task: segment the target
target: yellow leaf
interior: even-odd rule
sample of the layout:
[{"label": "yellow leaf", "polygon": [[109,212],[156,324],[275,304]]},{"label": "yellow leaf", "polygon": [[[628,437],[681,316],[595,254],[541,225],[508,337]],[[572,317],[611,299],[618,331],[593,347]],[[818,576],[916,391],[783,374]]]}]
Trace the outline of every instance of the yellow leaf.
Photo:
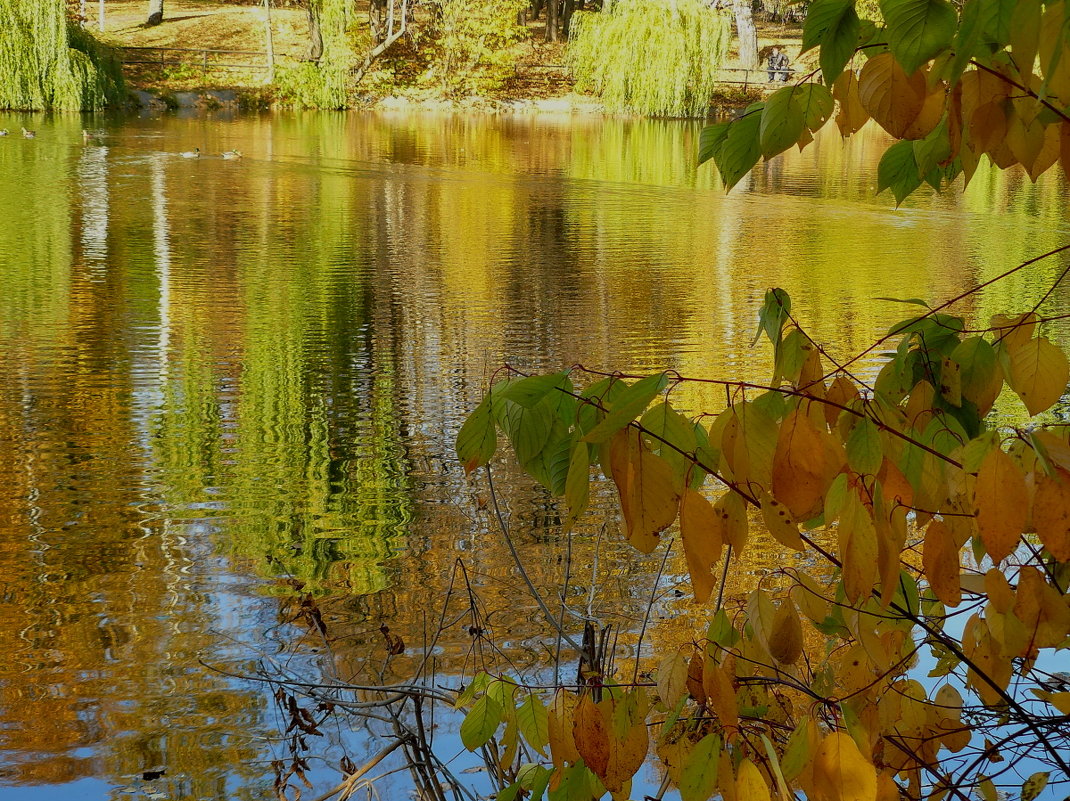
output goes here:
[{"label": "yellow leaf", "polygon": [[808,520],[820,514],[823,504],[824,496],[840,467],[832,462],[829,445],[830,435],[819,430],[805,413],[797,408],[787,416],[781,425],[773,461],[772,480],[772,494],[779,501],[784,504],[797,520]]},{"label": "yellow leaf", "polygon": [[1060,468],[1056,470],[1056,476],[1052,477],[1042,474],[1037,475],[1034,494],[1032,516],[1034,528],[1041,541],[1050,553],[1060,562],[1070,561],[1070,472]]},{"label": "yellow leaf", "polygon": [[799,582],[788,591],[791,598],[808,618],[816,623],[822,623],[828,614],[829,606],[826,596],[834,593],[818,584],[812,577],[801,571],[797,571],[796,576]]},{"label": "yellow leaf", "polygon": [[1037,315],[1032,312],[1016,315],[1008,315],[998,314],[991,317],[990,325],[997,333],[1002,344],[1006,347],[1021,345],[1033,338],[1038,321]]},{"label": "yellow leaf", "polygon": [[936,597],[947,606],[953,607],[958,606],[961,600],[959,549],[954,540],[950,530],[942,521],[932,521],[925,532],[923,555],[923,566],[925,575]]},{"label": "yellow leaf", "polygon": [[640,688],[627,693],[619,698],[607,698],[598,704],[604,720],[608,722],[609,759],[605,775],[598,774],[607,789],[614,794],[622,791],[645,761],[649,748],[649,736],[646,724],[648,705],[644,691]]},{"label": "yellow leaf", "polygon": [[923,109],[928,94],[924,74],[918,71],[908,76],[891,53],[887,51],[871,58],[862,69],[858,82],[859,99],[866,112],[883,128],[895,138],[902,140]]},{"label": "yellow leaf", "polygon": [[680,507],[680,523],[681,539],[696,601],[705,602],[709,597],[714,586],[713,567],[720,558],[724,540],[725,520],[718,514],[708,500],[697,491],[685,489]]},{"label": "yellow leaf", "polygon": [[763,491],[758,496],[761,507],[761,513],[766,526],[770,533],[780,544],[797,551],[803,551],[806,547],[799,534],[798,526],[793,520],[786,507]]},{"label": "yellow leaf", "polygon": [[769,788],[757,767],[749,759],[744,758],[737,771],[736,780],[736,801],[771,801],[771,796]]},{"label": "yellow leaf", "polygon": [[924,96],[922,106],[917,116],[902,135],[904,139],[914,140],[923,138],[933,131],[943,118],[947,97],[944,82],[937,82],[935,88]]},{"label": "yellow leaf", "polygon": [[723,666],[707,662],[703,667],[703,687],[711,708],[725,730],[726,739],[732,739],[738,729],[739,718],[736,692],[732,684],[732,680]]},{"label": "yellow leaf", "polygon": [[1065,175],[1070,177],[1070,122],[1063,122],[1060,126],[1060,162]]},{"label": "yellow leaf", "polygon": [[748,541],[749,523],[746,507],[742,499],[737,493],[730,491],[721,497],[714,506],[715,511],[722,519],[725,542],[733,548],[737,558],[744,550]]},{"label": "yellow leaf", "polygon": [[854,383],[846,377],[841,375],[832,382],[827,393],[826,398],[829,404],[824,405],[824,412],[828,426],[834,428],[842,411],[839,407],[850,407],[852,403],[860,398],[860,394]]},{"label": "yellow leaf", "polygon": [[615,435],[610,446],[610,467],[613,480],[617,487],[626,527],[626,537],[633,547],[644,553],[652,553],[659,541],[659,534],[675,520],[679,506],[679,497],[672,469],[665,460],[649,451],[643,443],[639,432],[632,428],[626,428]]},{"label": "yellow leaf", "polygon": [[1066,390],[1070,375],[1070,363],[1061,350],[1044,337],[1039,337],[1019,345],[1008,344],[1007,349],[1010,360],[1010,368],[1007,382],[1015,393],[1019,395],[1031,415],[1037,414],[1053,405]]},{"label": "yellow leaf", "polygon": [[864,757],[851,737],[843,732],[833,732],[823,739],[815,756],[813,781],[816,801],[875,801],[877,794],[877,776],[875,767]]},{"label": "yellow leaf", "polygon": [[1024,527],[1029,506],[1028,492],[1023,475],[1011,457],[998,448],[992,448],[982,461],[975,485],[975,505],[978,528],[987,553],[996,563],[1005,558],[1014,550]]},{"label": "yellow leaf", "polygon": [[855,492],[849,492],[843,508],[837,530],[840,556],[842,567],[844,589],[849,601],[855,602],[871,593],[877,577],[878,565],[878,546],[876,530],[872,519]]},{"label": "yellow leaf", "polygon": [[803,635],[801,623],[793,602],[789,599],[785,599],[781,604],[776,613],[773,620],[768,640],[769,651],[773,658],[782,664],[793,664],[802,656],[803,646]]},{"label": "yellow leaf", "polygon": [[857,78],[852,70],[848,69],[844,71],[834,83],[833,88],[833,96],[839,105],[836,120],[841,136],[846,137],[860,130],[870,118],[868,113],[862,105],[859,95]]},{"label": "yellow leaf", "polygon": [[664,657],[658,667],[657,676],[657,685],[658,695],[667,708],[673,709],[677,704],[687,693],[688,659],[681,651],[677,651]]},{"label": "yellow leaf", "polygon": [[1056,707],[1059,712],[1064,715],[1070,715],[1070,692],[1065,691],[1053,693],[1047,698],[1047,702]]},{"label": "yellow leaf", "polygon": [[579,761],[580,756],[575,744],[574,729],[574,713],[577,697],[567,690],[559,688],[548,711],[548,738],[554,767],[561,768],[566,762],[571,765]]}]

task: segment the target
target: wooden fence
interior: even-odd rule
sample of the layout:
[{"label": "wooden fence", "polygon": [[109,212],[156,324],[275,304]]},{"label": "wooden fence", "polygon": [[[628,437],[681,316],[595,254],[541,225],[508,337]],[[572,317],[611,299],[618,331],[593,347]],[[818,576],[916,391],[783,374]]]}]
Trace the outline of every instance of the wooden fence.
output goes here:
[{"label": "wooden fence", "polygon": [[[121,59],[124,64],[171,66],[188,66],[202,69],[205,75],[214,70],[254,70],[267,72],[270,68],[268,53],[259,51],[228,50],[196,48],[154,47],[119,47]],[[249,63],[255,58],[255,63]]]}]

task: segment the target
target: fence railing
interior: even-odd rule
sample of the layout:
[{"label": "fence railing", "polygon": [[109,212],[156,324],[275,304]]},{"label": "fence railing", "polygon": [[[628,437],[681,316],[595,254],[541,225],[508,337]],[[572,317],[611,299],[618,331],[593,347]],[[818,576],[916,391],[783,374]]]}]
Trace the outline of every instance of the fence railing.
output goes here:
[{"label": "fence railing", "polygon": [[[169,66],[187,66],[201,68],[205,74],[213,70],[247,69],[267,71],[269,67],[268,53],[259,51],[228,50],[201,48],[151,47],[124,47],[119,49],[121,59],[124,64],[131,64]],[[252,56],[260,60],[255,63],[248,63]],[[226,63],[231,62],[242,61],[246,63]]]}]

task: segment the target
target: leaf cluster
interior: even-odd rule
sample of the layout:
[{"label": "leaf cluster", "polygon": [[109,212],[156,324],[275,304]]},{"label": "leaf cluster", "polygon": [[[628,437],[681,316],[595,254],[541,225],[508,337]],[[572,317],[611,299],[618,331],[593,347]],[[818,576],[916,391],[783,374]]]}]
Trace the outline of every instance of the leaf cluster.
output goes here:
[{"label": "leaf cluster", "polygon": [[[1026,757],[1047,765],[1017,790],[1023,801],[1035,796],[1052,775],[1068,781],[1070,690],[1043,670],[1043,656],[1070,647],[1070,431],[1050,414],[1070,382],[1070,364],[1061,349],[1043,335],[1037,310],[994,318],[986,329],[967,329],[965,320],[940,307],[903,319],[873,346],[891,347],[874,381],[859,380],[850,369],[855,359],[834,365],[793,318],[787,293],[771,289],[761,310],[759,329],[775,350],[775,370],[769,385],[724,381],[730,403],[716,415],[686,416],[672,406],[672,388],[693,379],[662,373],[634,379],[608,374],[579,389],[570,373],[511,377],[496,384],[463,425],[456,447],[468,473],[492,461],[502,432],[521,467],[567,504],[570,524],[584,514],[598,473],[616,487],[626,538],[641,553],[656,550],[670,527],[677,527],[705,637],[659,658],[653,685],[612,685],[611,676],[593,676],[586,688],[558,688],[548,704],[524,695],[525,715],[547,724],[520,723],[520,706],[496,696],[490,677],[458,703],[470,707],[461,735],[469,748],[502,745],[494,754],[505,765],[526,742],[541,779],[504,785],[500,798],[547,796],[551,799],[627,798],[631,779],[651,751],[685,801],[710,798],[765,799],[799,792],[821,801],[994,797]],[[736,611],[710,604],[721,571],[762,533],[784,551],[779,590],[759,585]],[[1005,389],[1034,417],[1026,429],[992,429],[987,416]],[[927,681],[918,675],[919,654],[928,650],[935,660]]]},{"label": "leaf cluster", "polygon": [[1063,58],[1070,33],[1070,6],[1064,2],[969,0],[957,5],[945,0],[880,0],[881,25],[860,18],[854,0],[815,0],[809,7],[803,33],[803,51],[817,50],[819,69],[748,108],[739,118],[705,128],[700,146],[700,163],[711,159],[729,190],[762,159],[769,159],[793,145],[804,148],[833,114],[842,137],[849,137],[871,119],[897,140],[885,153],[878,168],[878,192],[890,189],[898,204],[925,183],[938,190],[962,175],[968,184],[984,157],[1003,170],[1019,164],[1033,181],[1059,161],[1070,174],[1070,58]]}]

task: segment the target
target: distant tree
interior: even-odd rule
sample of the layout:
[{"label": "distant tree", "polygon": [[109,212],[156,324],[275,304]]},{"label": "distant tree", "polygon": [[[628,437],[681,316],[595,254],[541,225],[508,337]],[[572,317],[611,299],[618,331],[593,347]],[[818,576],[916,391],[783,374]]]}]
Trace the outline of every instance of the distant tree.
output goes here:
[{"label": "distant tree", "polygon": [[154,26],[162,23],[164,12],[164,0],[149,0],[149,11],[146,24],[149,26]]},{"label": "distant tree", "polygon": [[735,18],[739,48],[739,56],[742,66],[749,69],[753,69],[759,66],[757,33],[753,18],[753,6],[751,0],[733,0],[733,11]]}]

